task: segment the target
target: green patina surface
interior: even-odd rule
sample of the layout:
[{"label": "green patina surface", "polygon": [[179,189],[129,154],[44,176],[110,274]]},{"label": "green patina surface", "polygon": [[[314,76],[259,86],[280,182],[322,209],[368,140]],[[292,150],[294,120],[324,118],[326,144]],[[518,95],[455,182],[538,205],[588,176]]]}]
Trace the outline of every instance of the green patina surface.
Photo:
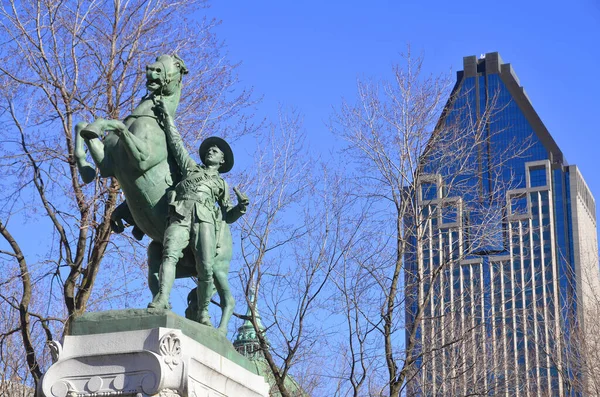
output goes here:
[{"label": "green patina surface", "polygon": [[[116,177],[126,198],[111,214],[111,229],[117,233],[123,232],[127,224],[134,226],[133,234],[140,241],[145,233],[152,241],[148,248],[148,284],[153,298],[148,307],[168,310],[170,294],[175,278],[198,276],[198,285],[195,296],[190,299],[186,316],[205,325],[212,325],[207,309],[216,289],[219,295],[222,311],[219,329],[225,335],[234,307],[234,299],[230,291],[228,277],[232,251],[231,235],[228,224],[236,221],[246,210],[249,201],[247,196],[234,188],[238,202],[235,206],[231,203],[228,185],[218,174],[228,172],[233,165],[233,152],[225,140],[213,136],[204,140],[199,149],[202,165],[197,164],[190,156],[173,121],[181,98],[184,75],[189,72],[182,59],[175,55],[160,55],[155,62],[146,67],[146,94],[132,113],[122,121],[98,118],[90,124],[81,121],[75,128],[75,159],[83,181],[89,183],[96,179],[98,169],[101,177]],[[88,162],[85,149],[86,145],[96,166]]]},{"label": "green patina surface", "polygon": [[155,309],[130,309],[88,313],[74,319],[69,334],[73,336],[153,329],[161,327],[166,328],[179,329],[185,335],[229,360],[258,375],[257,367],[246,358],[238,353],[228,339],[215,329],[184,318],[170,311]]}]

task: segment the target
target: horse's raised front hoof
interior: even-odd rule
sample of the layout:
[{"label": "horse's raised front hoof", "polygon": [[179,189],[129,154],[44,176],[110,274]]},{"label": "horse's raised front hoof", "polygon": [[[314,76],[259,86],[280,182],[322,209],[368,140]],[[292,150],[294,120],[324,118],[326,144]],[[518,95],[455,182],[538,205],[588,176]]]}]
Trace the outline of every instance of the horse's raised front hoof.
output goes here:
[{"label": "horse's raised front hoof", "polygon": [[103,132],[96,123],[92,123],[81,129],[80,135],[85,138],[88,139],[100,138],[101,137]]}]

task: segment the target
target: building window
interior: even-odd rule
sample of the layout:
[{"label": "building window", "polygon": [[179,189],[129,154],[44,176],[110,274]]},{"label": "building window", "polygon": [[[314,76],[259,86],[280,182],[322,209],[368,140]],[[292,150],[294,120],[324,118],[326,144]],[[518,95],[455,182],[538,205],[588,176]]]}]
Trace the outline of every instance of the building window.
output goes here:
[{"label": "building window", "polygon": [[537,166],[529,168],[530,182],[530,187],[539,187],[547,185],[546,174],[546,170],[545,166]]},{"label": "building window", "polygon": [[524,215],[528,213],[528,208],[527,197],[524,193],[519,195],[515,195],[510,198],[510,207],[511,215]]},{"label": "building window", "polygon": [[442,206],[442,223],[445,224],[454,223],[458,222],[458,209],[455,203],[444,203]]},{"label": "building window", "polygon": [[421,195],[423,201],[432,200],[437,199],[437,186],[435,183],[429,182],[423,182],[421,185]]}]

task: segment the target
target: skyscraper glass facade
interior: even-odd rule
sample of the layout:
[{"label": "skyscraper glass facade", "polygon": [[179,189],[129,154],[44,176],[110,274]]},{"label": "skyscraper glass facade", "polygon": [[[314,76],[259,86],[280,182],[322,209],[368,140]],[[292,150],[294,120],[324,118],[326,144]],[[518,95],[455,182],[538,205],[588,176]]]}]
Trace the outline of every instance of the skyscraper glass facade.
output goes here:
[{"label": "skyscraper glass facade", "polygon": [[567,164],[560,150],[534,110],[510,65],[503,63],[497,52],[480,57],[466,57],[450,99],[423,159],[423,166],[414,181],[418,212],[407,224],[414,226],[411,241],[413,250],[405,255],[408,330],[418,320],[415,342],[418,350],[417,371],[407,390],[413,395],[461,395],[471,393],[494,395],[580,395],[584,381],[569,345],[582,322],[579,305],[586,304],[581,295],[582,269],[597,279],[597,238],[594,200],[576,166]]}]

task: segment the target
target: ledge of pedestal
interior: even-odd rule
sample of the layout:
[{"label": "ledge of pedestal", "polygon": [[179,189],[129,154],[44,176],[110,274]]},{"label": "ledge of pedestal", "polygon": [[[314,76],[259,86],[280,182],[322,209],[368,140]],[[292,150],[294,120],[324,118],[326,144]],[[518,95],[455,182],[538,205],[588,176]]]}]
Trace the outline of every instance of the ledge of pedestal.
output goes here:
[{"label": "ledge of pedestal", "polygon": [[137,309],[86,314],[74,320],[69,335],[65,336],[62,346],[54,341],[53,349],[56,360],[43,377],[38,395],[46,397],[107,397],[128,395],[201,397],[208,396],[268,396],[268,386],[263,377],[257,375],[256,368],[252,363],[234,350],[230,342],[216,330],[193,322],[168,311]]},{"label": "ledge of pedestal", "polygon": [[247,359],[236,351],[229,340],[214,328],[205,326],[180,316],[168,310],[150,309],[128,309],[91,313],[87,313],[75,319],[72,324],[70,335],[88,335],[150,329],[161,327],[181,330],[183,334],[250,371],[256,373],[256,367]]}]

